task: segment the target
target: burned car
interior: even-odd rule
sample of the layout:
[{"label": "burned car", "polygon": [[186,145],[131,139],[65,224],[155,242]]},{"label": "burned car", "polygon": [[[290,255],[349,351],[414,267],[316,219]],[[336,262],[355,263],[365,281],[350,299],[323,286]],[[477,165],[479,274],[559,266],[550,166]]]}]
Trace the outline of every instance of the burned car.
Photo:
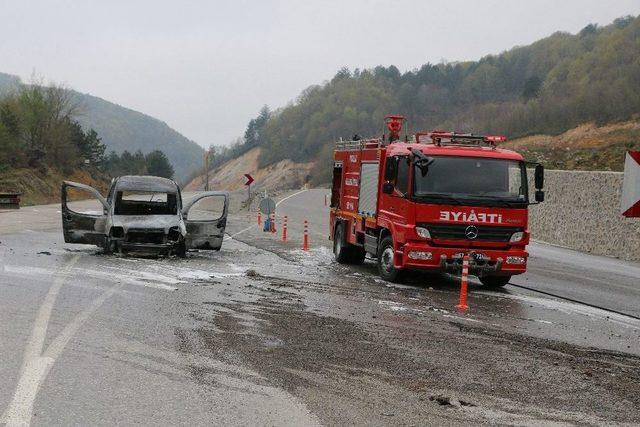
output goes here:
[{"label": "burned car", "polygon": [[[68,181],[63,181],[61,193],[63,231],[65,243],[94,244],[103,248],[107,252],[132,252],[155,255],[175,255],[184,256],[188,249],[220,250],[223,241],[228,207],[228,192],[198,192],[184,207],[179,186],[170,179],[152,176],[122,176],[113,179],[106,200],[96,189],[84,184]],[[96,206],[93,211],[88,206],[92,200]]]}]

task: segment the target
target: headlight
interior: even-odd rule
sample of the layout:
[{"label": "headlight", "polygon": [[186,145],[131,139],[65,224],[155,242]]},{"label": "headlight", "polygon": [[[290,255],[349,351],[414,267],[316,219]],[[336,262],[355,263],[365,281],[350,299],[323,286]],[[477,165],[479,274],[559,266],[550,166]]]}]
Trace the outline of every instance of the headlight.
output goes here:
[{"label": "headlight", "polygon": [[514,232],[510,239],[510,242],[517,242],[522,240],[524,236],[524,232],[516,232],[515,234]]},{"label": "headlight", "polygon": [[415,230],[417,235],[420,237],[427,239],[431,238],[431,236],[427,228],[421,227],[416,227]]}]

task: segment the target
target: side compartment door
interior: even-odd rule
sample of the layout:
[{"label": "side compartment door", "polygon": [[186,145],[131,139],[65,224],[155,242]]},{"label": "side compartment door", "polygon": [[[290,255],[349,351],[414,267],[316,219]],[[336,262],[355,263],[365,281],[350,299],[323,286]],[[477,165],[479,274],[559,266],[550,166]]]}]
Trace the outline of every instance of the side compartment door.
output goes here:
[{"label": "side compartment door", "polygon": [[182,213],[184,218],[187,232],[186,237],[186,247],[192,249],[219,250],[221,247],[225,231],[228,208],[229,195],[225,192],[206,192],[198,195],[187,203],[183,209]]},{"label": "side compartment door", "polygon": [[61,207],[64,241],[68,243],[94,244],[99,246],[103,245],[106,234],[106,218],[109,208],[108,203],[98,191],[91,187],[83,184],[69,181],[64,181],[61,190]]}]

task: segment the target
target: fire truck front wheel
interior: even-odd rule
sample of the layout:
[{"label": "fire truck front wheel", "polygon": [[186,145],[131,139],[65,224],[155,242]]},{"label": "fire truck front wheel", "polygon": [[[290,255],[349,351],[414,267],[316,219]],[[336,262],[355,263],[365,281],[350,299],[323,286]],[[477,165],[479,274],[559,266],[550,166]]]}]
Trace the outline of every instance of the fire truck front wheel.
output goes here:
[{"label": "fire truck front wheel", "polygon": [[384,237],[380,244],[378,252],[378,271],[382,279],[392,282],[400,282],[402,278],[402,271],[395,268],[394,265],[394,251],[393,240],[391,236]]}]

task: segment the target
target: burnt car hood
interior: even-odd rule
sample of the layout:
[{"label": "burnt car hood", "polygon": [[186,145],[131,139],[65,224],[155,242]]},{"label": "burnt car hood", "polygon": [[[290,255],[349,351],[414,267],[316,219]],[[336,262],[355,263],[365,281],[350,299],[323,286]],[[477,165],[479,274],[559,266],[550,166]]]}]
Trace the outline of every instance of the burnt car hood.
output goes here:
[{"label": "burnt car hood", "polygon": [[114,215],[112,226],[120,226],[124,228],[125,232],[129,229],[164,229],[166,233],[171,227],[179,227],[183,235],[187,232],[180,216],[174,215]]}]

